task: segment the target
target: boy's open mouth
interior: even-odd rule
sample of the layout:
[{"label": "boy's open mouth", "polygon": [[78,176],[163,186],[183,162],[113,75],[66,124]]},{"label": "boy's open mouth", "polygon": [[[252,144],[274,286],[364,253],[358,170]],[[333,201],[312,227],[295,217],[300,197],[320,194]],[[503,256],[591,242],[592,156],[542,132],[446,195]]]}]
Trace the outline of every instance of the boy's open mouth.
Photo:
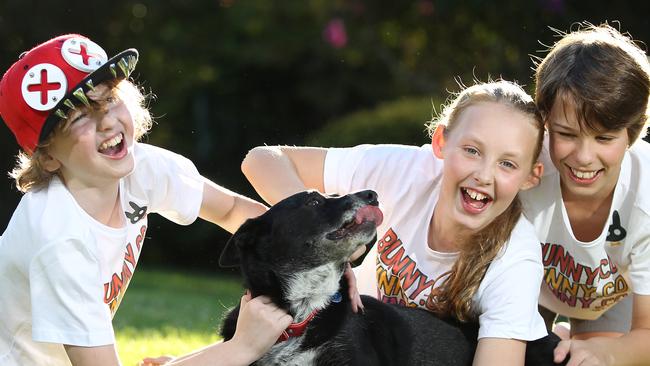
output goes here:
[{"label": "boy's open mouth", "polygon": [[110,156],[114,156],[119,154],[125,148],[124,136],[122,132],[114,137],[104,142],[99,146],[98,151],[102,154]]},{"label": "boy's open mouth", "polygon": [[577,183],[582,184],[590,184],[596,181],[600,176],[605,169],[601,169],[594,171],[584,171],[578,170],[570,167],[568,168],[570,178]]}]

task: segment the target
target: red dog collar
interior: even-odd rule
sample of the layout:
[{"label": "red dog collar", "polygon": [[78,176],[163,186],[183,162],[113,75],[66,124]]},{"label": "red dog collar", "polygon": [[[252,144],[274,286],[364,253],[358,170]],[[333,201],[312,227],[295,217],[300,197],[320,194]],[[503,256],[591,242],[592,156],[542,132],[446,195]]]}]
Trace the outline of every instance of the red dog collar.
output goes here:
[{"label": "red dog collar", "polygon": [[276,343],[280,343],[285,341],[292,337],[297,337],[301,336],[312,319],[319,313],[318,309],[310,313],[306,319],[299,323],[293,323],[286,328],[282,333],[276,342]]}]

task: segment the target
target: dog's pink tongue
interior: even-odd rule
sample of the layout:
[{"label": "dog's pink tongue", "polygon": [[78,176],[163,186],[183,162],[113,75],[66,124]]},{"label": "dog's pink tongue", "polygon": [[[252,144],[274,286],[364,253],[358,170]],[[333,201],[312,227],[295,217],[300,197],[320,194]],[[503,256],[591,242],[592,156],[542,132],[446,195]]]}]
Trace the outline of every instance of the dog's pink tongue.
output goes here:
[{"label": "dog's pink tongue", "polygon": [[383,219],[383,214],[377,206],[367,205],[357,210],[355,217],[355,223],[360,224],[366,221],[370,221],[374,222],[377,227],[382,223]]}]

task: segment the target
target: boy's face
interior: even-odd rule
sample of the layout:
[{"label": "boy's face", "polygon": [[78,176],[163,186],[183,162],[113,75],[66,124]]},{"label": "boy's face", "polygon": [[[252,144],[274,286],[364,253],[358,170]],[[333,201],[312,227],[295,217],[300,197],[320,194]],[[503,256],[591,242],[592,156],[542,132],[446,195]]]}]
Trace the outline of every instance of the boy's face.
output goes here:
[{"label": "boy's face", "polygon": [[564,200],[586,199],[591,200],[608,197],[613,191],[617,182],[623,158],[629,143],[627,129],[592,131],[581,128],[575,112],[574,104],[570,101],[556,100],[546,122],[549,131],[550,155],[552,160],[560,175],[562,191]]},{"label": "boy's face", "polygon": [[97,102],[104,107],[97,110],[90,109],[82,106],[73,111],[68,118],[70,122],[68,129],[57,132],[47,149],[48,159],[44,164],[45,168],[50,171],[60,169],[60,173],[69,189],[78,188],[100,187],[115,183],[121,178],[131,173],[134,168],[134,159],[131,149],[134,142],[134,129],[132,117],[127,107],[119,98],[115,96],[110,87],[100,83],[92,93],[87,93],[89,98]]},{"label": "boy's face", "polygon": [[537,178],[541,173],[541,164],[533,162],[534,149],[540,132],[530,117],[507,106],[498,103],[484,102],[467,107],[458,117],[452,130],[448,132],[446,141],[442,150],[442,156],[445,161],[439,203],[446,210],[445,215],[470,233],[474,233],[486,226],[507,209],[520,190],[533,187],[537,182]]}]

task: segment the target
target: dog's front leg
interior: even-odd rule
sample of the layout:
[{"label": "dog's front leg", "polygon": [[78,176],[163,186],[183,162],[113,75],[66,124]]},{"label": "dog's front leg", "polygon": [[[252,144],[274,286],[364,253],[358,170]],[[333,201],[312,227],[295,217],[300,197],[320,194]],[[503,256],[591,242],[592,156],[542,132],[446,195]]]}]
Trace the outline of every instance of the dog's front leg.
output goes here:
[{"label": "dog's front leg", "polygon": [[230,311],[223,320],[220,334],[223,338],[224,342],[225,341],[231,340],[235,333],[240,307],[240,305],[238,305]]}]

